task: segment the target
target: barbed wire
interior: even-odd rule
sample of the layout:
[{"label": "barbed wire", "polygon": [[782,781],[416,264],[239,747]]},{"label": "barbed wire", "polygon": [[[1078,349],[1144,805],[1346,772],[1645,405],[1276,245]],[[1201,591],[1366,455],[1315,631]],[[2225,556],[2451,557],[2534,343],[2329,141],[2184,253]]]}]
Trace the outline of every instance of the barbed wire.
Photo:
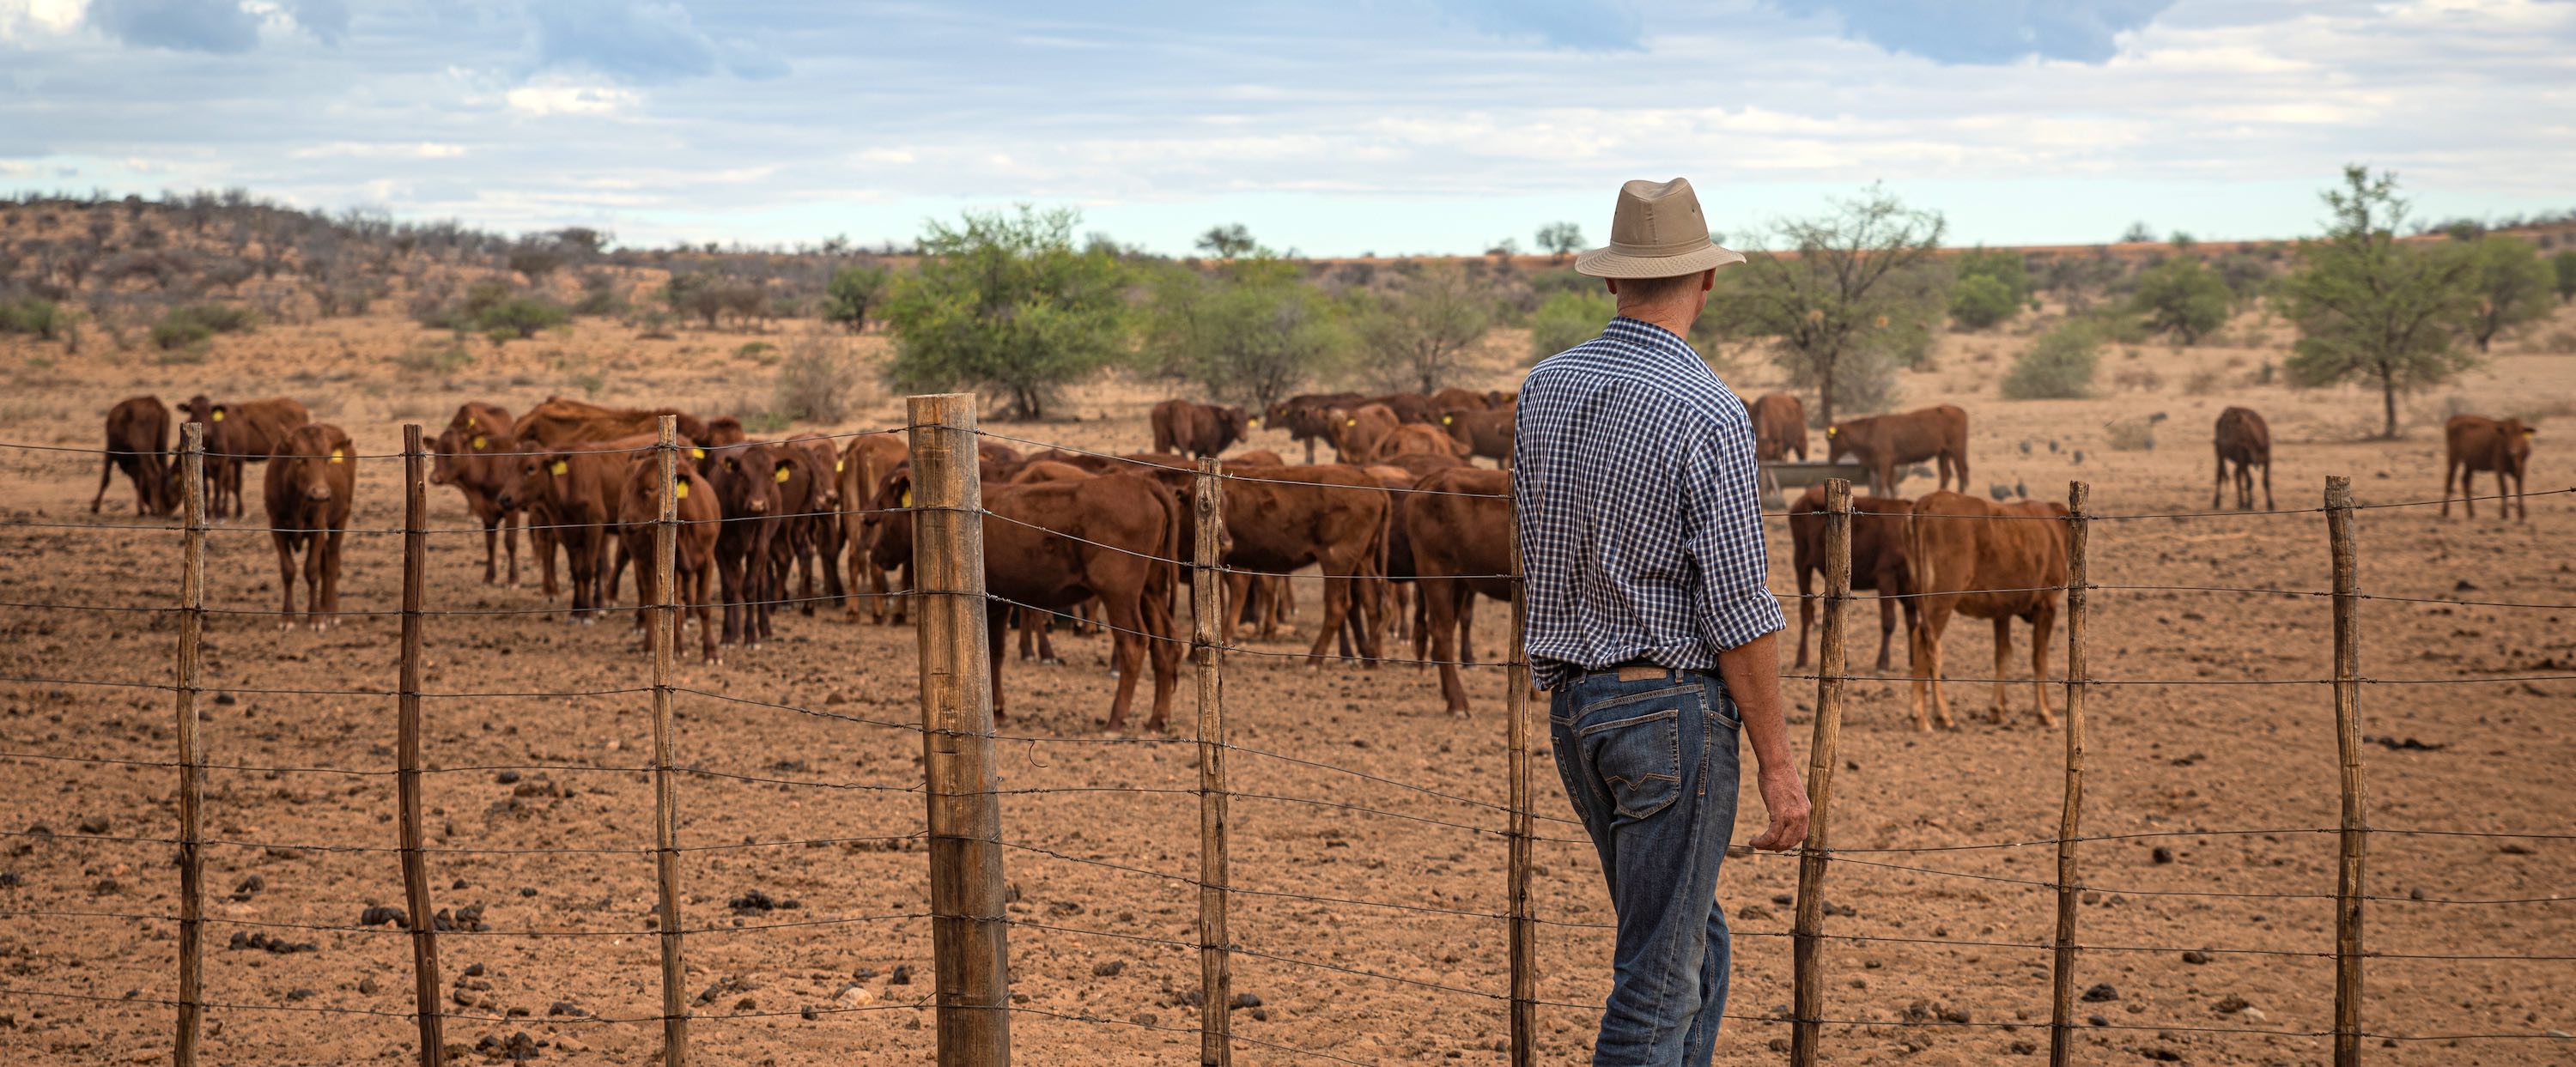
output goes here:
[{"label": "barbed wire", "polygon": [[[848,925],[933,918],[930,912],[908,912],[676,928],[667,932],[653,926],[608,930],[570,929],[481,929],[458,926],[436,928],[436,935],[533,938],[636,937],[668,932],[690,935],[744,933],[793,928]],[[407,936],[415,932],[400,923],[371,925],[301,923],[207,915],[195,920],[212,925],[321,932]],[[101,918],[143,922],[188,922],[180,915],[81,910],[0,909],[0,917],[77,918]]]},{"label": "barbed wire", "polygon": [[[357,1015],[417,1020],[419,1012],[320,1005],[252,1004],[137,996],[110,997],[101,995],[0,987],[0,994],[113,1004],[151,1004],[161,1006],[192,1006],[218,1011],[262,1011],[341,1015]],[[793,1017],[913,1009],[933,1006],[931,997],[918,1000],[862,1005],[809,1006],[792,1011],[740,1011],[718,1014],[685,1013],[682,1017],[694,1022]],[[437,1018],[463,1021],[542,1026],[662,1023],[673,1017],[660,1014],[633,1016],[549,1016],[542,1019],[530,1016],[482,1015],[444,1010],[434,1013]]]},{"label": "barbed wire", "polygon": [[[783,448],[801,440],[839,440],[932,427],[908,424],[878,429],[801,434],[794,438],[750,440],[720,445],[694,441],[683,435],[679,444],[706,453],[741,450],[760,445]],[[447,452],[425,449],[419,454],[426,458],[485,458],[512,455],[630,455],[640,457],[663,450],[659,442],[618,448],[565,448],[545,447],[540,453],[494,450]],[[0,449],[69,453],[105,456],[150,455],[150,451],[35,444],[0,441]],[[274,453],[228,453],[209,451],[200,453],[207,458],[263,462],[273,458]],[[412,452],[385,453],[352,453],[342,458],[365,461],[408,459]],[[189,453],[173,446],[157,452],[175,462]],[[429,424],[422,424],[424,444],[434,443],[438,435]],[[570,445],[593,445],[607,442],[579,441]],[[511,444],[543,443],[535,441],[512,441]],[[646,430],[630,436],[642,436],[656,431]]]}]

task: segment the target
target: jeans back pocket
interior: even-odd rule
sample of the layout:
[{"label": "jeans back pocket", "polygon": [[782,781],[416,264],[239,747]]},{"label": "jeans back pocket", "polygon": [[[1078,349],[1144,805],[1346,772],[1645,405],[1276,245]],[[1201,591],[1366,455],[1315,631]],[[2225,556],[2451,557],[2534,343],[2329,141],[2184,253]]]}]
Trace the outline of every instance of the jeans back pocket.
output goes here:
[{"label": "jeans back pocket", "polygon": [[1624,714],[1624,707],[1602,721],[1582,723],[1575,732],[1581,757],[1606,789],[1620,814],[1632,819],[1648,818],[1670,805],[1679,794],[1682,786],[1679,740],[1680,708],[1677,701],[1641,714]]}]

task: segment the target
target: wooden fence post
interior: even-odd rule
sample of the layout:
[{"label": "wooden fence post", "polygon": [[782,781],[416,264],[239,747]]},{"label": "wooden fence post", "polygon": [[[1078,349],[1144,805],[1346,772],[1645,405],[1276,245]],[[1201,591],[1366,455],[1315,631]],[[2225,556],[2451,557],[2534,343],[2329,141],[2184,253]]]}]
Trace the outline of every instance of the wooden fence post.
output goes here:
[{"label": "wooden fence post", "polygon": [[2072,1058],[2077,908],[2080,889],[2077,843],[2081,828],[2086,727],[2085,698],[2089,677],[2087,634],[2089,563],[2089,484],[2074,480],[2069,486],[2069,577],[2066,608],[2067,658],[2066,663],[2064,784],[2057,847],[2057,917],[2052,967],[2051,1067],[2068,1067]]},{"label": "wooden fence post", "polygon": [[1831,782],[1836,763],[1847,654],[1843,627],[1845,610],[1851,595],[1851,486],[1847,479],[1830,479],[1826,482],[1825,539],[1826,586],[1821,636],[1817,696],[1807,783],[1811,804],[1810,824],[1801,851],[1793,933],[1793,1015],[1790,1062],[1798,1067],[1810,1067],[1818,1061],[1823,998],[1820,961],[1823,882],[1827,867]]},{"label": "wooden fence post", "polygon": [[662,1067],[682,1067],[686,1060],[689,1022],[679,900],[679,865],[674,767],[673,685],[677,614],[672,602],[675,590],[677,433],[675,416],[660,416],[657,453],[661,486],[652,565],[656,578],[648,631],[652,658],[653,776],[655,795],[655,860],[665,1048]]},{"label": "wooden fence post", "polygon": [[397,732],[400,869],[404,884],[415,977],[415,1000],[422,1067],[439,1067],[443,1062],[443,1024],[439,970],[432,905],[423,849],[421,702],[425,576],[427,488],[421,426],[404,425],[404,531],[402,545],[401,626]]},{"label": "wooden fence post", "polygon": [[1202,1043],[1200,1061],[1203,1067],[1231,1067],[1230,1020],[1231,995],[1228,851],[1229,817],[1219,639],[1223,576],[1220,557],[1222,525],[1222,484],[1218,460],[1202,458],[1194,484],[1193,647],[1198,685],[1201,837],[1200,904],[1200,958],[1202,974]]},{"label": "wooden fence post", "polygon": [[1009,1054],[1007,925],[989,658],[983,532],[974,394],[937,394],[908,398],[915,535],[914,582],[922,712],[939,1063],[944,1067],[1007,1067]]},{"label": "wooden fence post", "polygon": [[2337,1067],[2357,1067],[2362,1039],[2360,1013],[2363,990],[2363,918],[2367,833],[2367,804],[2359,727],[2359,600],[2354,506],[2348,477],[2328,476],[2324,495],[2331,546],[2333,574],[2334,701],[2340,766],[2341,814],[2338,874],[2334,1060]]},{"label": "wooden fence post", "polygon": [[[1531,1067],[1535,1062],[1535,927],[1532,894],[1534,817],[1530,760],[1529,701],[1531,674],[1526,650],[1527,600],[1522,557],[1517,535],[1517,494],[1512,497],[1513,528],[1505,533],[1511,538],[1510,561],[1513,594],[1506,699],[1509,789],[1508,924],[1508,960],[1510,972],[1509,1023],[1512,1067]],[[1460,658],[1469,658],[1462,644]]]},{"label": "wooden fence post", "polygon": [[204,538],[206,526],[205,423],[191,421],[182,425],[183,567],[177,657],[176,724],[179,770],[178,794],[180,883],[178,953],[178,1003],[174,1058],[177,1067],[193,1067],[198,1061],[202,1010],[201,997],[203,873],[201,849],[202,821],[201,809],[204,757],[199,735],[198,700],[202,671],[201,642],[204,619]]}]

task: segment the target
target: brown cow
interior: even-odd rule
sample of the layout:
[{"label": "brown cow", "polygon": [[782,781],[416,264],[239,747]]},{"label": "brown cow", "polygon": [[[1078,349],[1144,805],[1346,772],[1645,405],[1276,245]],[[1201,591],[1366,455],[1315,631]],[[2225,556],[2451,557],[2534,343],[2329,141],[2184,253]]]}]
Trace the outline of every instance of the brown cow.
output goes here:
[{"label": "brown cow", "polygon": [[1801,463],[1808,459],[1807,430],[1803,406],[1797,397],[1783,392],[1763,395],[1746,407],[1755,431],[1757,459],[1764,461],[1781,461],[1793,451]]},{"label": "brown cow", "polygon": [[518,526],[524,523],[523,512],[500,505],[500,493],[518,456],[511,447],[512,418],[507,410],[488,403],[467,402],[460,407],[433,443],[431,485],[455,485],[485,530],[485,584],[497,582],[496,541],[505,541],[508,560],[507,585],[518,585]]},{"label": "brown cow", "polygon": [[794,460],[778,455],[771,444],[746,442],[707,450],[707,459],[701,469],[715,490],[724,516],[715,548],[716,569],[725,605],[722,642],[755,648],[772,635],[771,618],[777,591],[770,583],[772,545],[778,535],[778,516],[784,511],[778,472]]},{"label": "brown cow", "polygon": [[1240,453],[1228,462],[1248,465],[1277,466],[1286,464],[1285,459],[1272,449],[1254,449]]},{"label": "brown cow", "polygon": [[[909,457],[909,445],[902,433],[884,432],[855,436],[843,451],[838,464],[839,493],[846,506],[842,514],[843,543],[848,557],[849,594],[844,603],[844,616],[855,621],[861,614],[858,602],[863,596],[868,602],[867,616],[880,623],[886,622],[891,607],[893,621],[899,624],[905,619],[903,600],[891,596],[887,570],[879,566],[870,548],[874,528],[868,524],[868,509],[875,507],[880,485]],[[868,589],[860,591],[863,578]]]},{"label": "brown cow", "polygon": [[1429,397],[1414,393],[1391,393],[1369,398],[1365,403],[1385,406],[1401,422],[1411,424],[1432,424],[1437,422],[1439,410]]},{"label": "brown cow", "polygon": [[659,441],[659,431],[606,441],[584,442],[569,447],[547,448],[524,442],[517,458],[517,478],[504,492],[503,504],[521,506],[551,529],[553,540],[566,551],[572,598],[566,622],[590,623],[612,600],[610,550],[629,468],[639,459],[649,457]]},{"label": "brown cow", "polygon": [[[1240,476],[1226,488],[1223,518],[1234,543],[1224,561],[1239,572],[1228,575],[1228,591],[1234,603],[1247,603],[1252,572],[1286,575],[1311,564],[1320,566],[1325,579],[1325,616],[1308,654],[1308,665],[1320,667],[1324,651],[1354,610],[1360,612],[1364,659],[1379,658],[1376,586],[1385,574],[1385,550],[1392,509],[1388,492],[1361,468],[1344,465],[1229,467],[1225,473]],[[1235,621],[1230,612],[1224,623],[1224,639],[1230,644]]]},{"label": "brown cow", "polygon": [[1955,471],[1958,492],[1967,490],[1968,464],[1967,460],[1968,414],[1954,405],[1941,405],[1905,413],[1865,417],[1828,426],[1828,461],[1839,461],[1846,453],[1871,470],[1872,488],[1875,495],[1894,496],[1899,466],[1930,460],[1938,461],[1938,489],[1949,489]]},{"label": "brown cow", "polygon": [[[782,484],[787,554],[798,573],[799,614],[814,615],[817,603],[845,602],[846,594],[837,562],[841,504],[835,447],[826,436],[810,434],[791,438],[779,446],[780,453],[798,460],[790,481]],[[815,575],[819,570],[822,580],[821,598],[817,598]]]},{"label": "brown cow", "polygon": [[1912,714],[1916,730],[1928,730],[1925,707],[1928,689],[1933,719],[1944,729],[1953,725],[1942,688],[1941,638],[1952,613],[1993,620],[1995,635],[1993,718],[1998,724],[2004,720],[2012,618],[2026,619],[2033,627],[2032,684],[2041,725],[2054,726],[2046,694],[2048,645],[2063,588],[2068,582],[2068,534],[2064,504],[2026,500],[1999,503],[1944,490],[1919,499],[1908,522],[1907,587],[1922,600],[1911,636]]},{"label": "brown cow", "polygon": [[2236,463],[2235,477],[2239,510],[2252,510],[2253,479],[2252,467],[2263,467],[2262,480],[2266,510],[2274,507],[2270,482],[2271,464],[2271,444],[2267,424],[2261,415],[2249,408],[2230,406],[2219,415],[2215,427],[2216,478],[2211,507],[2217,509],[2229,478],[2229,463]]},{"label": "brown cow", "polygon": [[1399,426],[1378,440],[1375,449],[1365,460],[1372,463],[1396,456],[1421,454],[1460,457],[1467,451],[1468,445],[1451,436],[1450,432],[1440,425],[1407,423]]},{"label": "brown cow", "polygon": [[539,443],[551,449],[579,443],[605,441],[634,436],[658,434],[658,419],[665,415],[675,416],[679,435],[703,444],[708,441],[708,426],[695,416],[675,408],[633,409],[614,408],[551,396],[517,420],[512,436],[518,441]]},{"label": "brown cow", "polygon": [[1316,441],[1333,441],[1331,408],[1355,408],[1365,403],[1367,398],[1358,393],[1325,393],[1321,394],[1302,394],[1274,403],[1266,411],[1261,422],[1266,429],[1286,429],[1294,440],[1305,445],[1305,462],[1311,464],[1315,461]]},{"label": "brown cow", "polygon": [[232,516],[244,514],[243,465],[264,461],[296,429],[311,422],[308,411],[300,402],[284,397],[234,403],[216,403],[200,393],[186,404],[187,420],[207,424],[207,474],[210,486],[209,515],[225,514],[220,502],[229,499]]},{"label": "brown cow", "polygon": [[1382,404],[1370,403],[1352,409],[1334,408],[1326,412],[1332,428],[1332,442],[1340,462],[1346,464],[1364,463],[1377,454],[1379,443],[1402,424],[1393,411]]},{"label": "brown cow", "polygon": [[1443,413],[1440,422],[1462,447],[1464,455],[1492,458],[1505,468],[1509,468],[1515,439],[1516,402],[1482,409],[1453,408]]},{"label": "brown cow", "polygon": [[[1861,496],[1854,498],[1850,540],[1852,589],[1876,591],[1882,635],[1876,667],[1882,675],[1890,668],[1890,643],[1900,606],[1910,634],[1917,620],[1917,602],[1906,595],[1905,558],[1908,519],[1914,504],[1902,499]],[[1809,636],[1814,602],[1812,583],[1825,567],[1825,487],[1812,485],[1789,508],[1788,522],[1792,540],[1793,564],[1799,591],[1799,642],[1795,666],[1806,667],[1809,657]]]},{"label": "brown cow", "polygon": [[[205,496],[202,507],[209,521],[241,514],[241,470],[244,448],[237,440],[239,425],[231,421],[229,409],[217,404],[204,394],[197,394],[177,409],[183,436],[185,423],[202,424],[201,437],[204,453],[200,464]],[[162,498],[177,504],[182,501],[181,463],[174,458],[165,468]]]},{"label": "brown cow", "polygon": [[2529,455],[2536,430],[2518,418],[2499,420],[2473,415],[2460,415],[2449,419],[2445,426],[2447,448],[2442,516],[2448,516],[2453,476],[2456,472],[2466,516],[2474,518],[2474,494],[2471,484],[2475,473],[2488,470],[2496,474],[2497,497],[2507,497],[2506,477],[2512,476],[2511,498],[2500,501],[2500,513],[2506,518],[2514,517],[2514,506],[2520,505],[2520,519],[2528,521],[2528,507],[2523,495]]},{"label": "brown cow", "polygon": [[[704,662],[721,662],[710,596],[714,570],[714,550],[722,517],[720,498],[708,480],[684,462],[676,465],[674,546],[673,641],[675,648],[684,638],[684,622],[692,613],[698,621]],[[617,515],[622,553],[636,562],[638,602],[635,627],[639,632],[650,627],[649,610],[659,599],[656,554],[663,482],[659,455],[649,451],[631,460],[620,493]]]},{"label": "brown cow", "polygon": [[1249,417],[1241,406],[1221,406],[1174,399],[1155,404],[1150,413],[1154,451],[1179,453],[1199,457],[1215,457],[1248,435]]},{"label": "brown cow", "polygon": [[120,401],[108,411],[105,424],[106,441],[100,480],[90,508],[93,514],[99,513],[105,493],[115,471],[124,470],[135,490],[137,516],[169,515],[179,497],[171,493],[167,454],[169,447],[170,411],[157,397],[139,396]]},{"label": "brown cow", "polygon": [[1443,698],[1449,713],[1465,716],[1470,710],[1458,663],[1473,659],[1470,623],[1476,594],[1507,602],[1513,597],[1511,549],[1514,532],[1510,473],[1471,467],[1435,472],[1423,478],[1401,507],[1398,520],[1411,544],[1419,597],[1426,607],[1434,660],[1438,661]]},{"label": "brown cow", "polygon": [[1409,473],[1417,480],[1435,471],[1471,466],[1466,460],[1457,456],[1425,453],[1414,453],[1384,457],[1375,465],[1401,468]]},{"label": "brown cow", "polygon": [[709,447],[737,444],[747,440],[748,436],[739,418],[727,415],[705,421],[705,434],[702,443]]},{"label": "brown cow", "polygon": [[[1385,596],[1379,615],[1390,636],[1401,642],[1409,634],[1415,646],[1417,662],[1428,662],[1428,634],[1421,602],[1410,595],[1417,572],[1413,559],[1411,543],[1401,518],[1406,499],[1419,479],[1406,468],[1387,465],[1372,465],[1362,468],[1388,490],[1397,513],[1390,525],[1386,550]],[[1351,652],[1347,626],[1342,648],[1345,656]],[[1271,581],[1286,582],[1283,578],[1270,577]]]},{"label": "brown cow", "polygon": [[1445,413],[1454,410],[1488,410],[1500,402],[1497,397],[1507,395],[1497,391],[1480,392],[1457,387],[1449,387],[1433,392],[1428,399],[1433,410]]},{"label": "brown cow", "polygon": [[293,629],[295,617],[296,552],[304,551],[302,571],[307,590],[306,621],[317,631],[336,624],[341,543],[353,505],[356,451],[347,433],[329,424],[307,423],[289,432],[272,450],[264,481],[264,499],[280,572],[282,629]]}]

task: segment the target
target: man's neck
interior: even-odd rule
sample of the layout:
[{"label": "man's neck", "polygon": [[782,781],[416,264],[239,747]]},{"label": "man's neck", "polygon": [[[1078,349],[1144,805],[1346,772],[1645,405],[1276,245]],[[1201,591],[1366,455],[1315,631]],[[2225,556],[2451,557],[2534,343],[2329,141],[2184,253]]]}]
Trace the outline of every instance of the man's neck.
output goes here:
[{"label": "man's neck", "polygon": [[1623,307],[1617,312],[1621,316],[1662,328],[1686,340],[1697,317],[1696,308],[1666,307]]}]

